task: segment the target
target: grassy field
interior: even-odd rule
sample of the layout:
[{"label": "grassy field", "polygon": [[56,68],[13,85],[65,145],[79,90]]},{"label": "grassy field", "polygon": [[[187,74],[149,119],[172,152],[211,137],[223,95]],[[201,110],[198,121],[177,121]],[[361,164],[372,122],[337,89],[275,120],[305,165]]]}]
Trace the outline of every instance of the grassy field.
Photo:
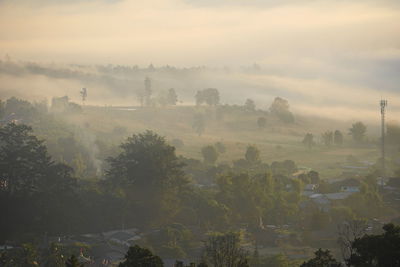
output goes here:
[{"label": "grassy field", "polygon": [[[152,130],[165,137],[170,141],[174,139],[183,140],[184,146],[177,149],[177,153],[186,157],[201,159],[201,147],[221,141],[226,147],[226,152],[219,156],[218,162],[230,163],[234,160],[244,157],[245,150],[249,144],[254,144],[260,149],[262,160],[268,163],[290,159],[295,161],[300,166],[309,167],[321,173],[323,178],[335,177],[341,174],[341,166],[346,160],[347,156],[352,155],[363,161],[375,162],[379,155],[378,149],[372,143],[361,146],[354,146],[347,134],[347,130],[352,124],[318,118],[297,117],[294,124],[286,124],[281,122],[262,111],[247,112],[239,109],[230,110],[223,113],[222,119],[216,119],[216,112],[214,108],[204,107],[182,106],[159,108],[149,108],[123,109],[109,107],[87,106],[81,114],[75,114],[65,115],[65,120],[92,133],[100,140],[116,146],[128,136],[147,130]],[[319,139],[323,131],[340,129],[345,134],[345,144],[340,147],[325,147]],[[194,114],[203,114],[205,121],[205,132],[199,136],[192,128]],[[304,136],[307,131],[314,134],[317,145],[310,150],[301,143]],[[263,129],[259,129],[256,122],[258,117],[267,117],[267,126]]]}]

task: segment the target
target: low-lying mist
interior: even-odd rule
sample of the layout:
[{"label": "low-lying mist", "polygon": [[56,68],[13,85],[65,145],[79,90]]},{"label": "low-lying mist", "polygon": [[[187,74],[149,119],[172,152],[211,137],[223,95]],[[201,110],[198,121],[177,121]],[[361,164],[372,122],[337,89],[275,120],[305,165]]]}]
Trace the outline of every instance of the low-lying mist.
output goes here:
[{"label": "low-lying mist", "polygon": [[194,105],[194,96],[197,90],[208,88],[217,88],[221,95],[221,102],[229,104],[243,104],[248,97],[254,100],[258,109],[267,109],[276,96],[283,97],[289,101],[292,110],[299,114],[349,121],[357,119],[376,123],[379,119],[378,101],[382,97],[389,99],[390,109],[388,120],[395,120],[400,110],[399,94],[395,92],[385,92],[355,85],[315,78],[291,77],[265,70],[259,65],[234,69],[225,68],[215,69],[205,67],[177,68],[169,66],[157,67],[151,65],[147,67],[111,65],[69,65],[43,64],[27,62],[0,61],[0,97],[4,99],[13,96],[37,101],[67,95],[70,100],[81,104],[80,89],[84,87],[88,89],[87,105],[138,106],[137,93],[144,88],[144,78],[149,77],[152,83],[153,97],[161,95],[170,88],[174,88],[178,95],[179,105]]}]

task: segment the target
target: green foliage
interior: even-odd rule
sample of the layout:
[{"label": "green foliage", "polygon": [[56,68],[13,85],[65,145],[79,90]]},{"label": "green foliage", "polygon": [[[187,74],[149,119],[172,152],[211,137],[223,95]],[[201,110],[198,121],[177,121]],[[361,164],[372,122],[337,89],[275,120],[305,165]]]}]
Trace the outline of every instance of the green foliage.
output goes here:
[{"label": "green foliage", "polygon": [[245,159],[252,164],[254,164],[259,163],[260,159],[260,153],[259,149],[255,146],[254,145],[250,145],[249,147],[248,145],[245,155]]},{"label": "green foliage", "polygon": [[388,266],[400,266],[400,227],[392,224],[387,224],[383,227],[384,233],[376,235],[364,235],[363,237],[355,239],[352,244],[353,252],[347,260],[347,265],[357,267]]},{"label": "green foliage", "polygon": [[[110,167],[107,173],[107,179],[114,189],[118,190],[123,193],[136,208],[136,212],[141,212],[143,222],[147,221],[158,222],[171,218],[178,212],[179,200],[178,196],[179,190],[187,185],[188,181],[185,176],[183,170],[183,165],[176,156],[175,152],[175,148],[167,144],[164,138],[150,131],[139,134],[136,134],[128,138],[127,141],[121,144],[121,153],[115,157],[110,157],[108,160]],[[143,199],[147,199],[144,203]]]},{"label": "green foliage", "polygon": [[292,123],[294,122],[294,118],[293,114],[289,111],[289,105],[288,101],[282,98],[278,97],[276,97],[271,105],[269,109],[272,115],[274,115],[280,119],[282,121],[286,123]]},{"label": "green foliage", "polygon": [[72,255],[70,258],[69,257],[65,263],[65,266],[68,267],[84,267],[84,265],[79,262],[75,255]]},{"label": "green foliage", "polygon": [[142,248],[137,245],[130,247],[126,255],[125,254],[125,259],[121,264],[120,262],[119,267],[162,267],[164,266],[162,261],[161,258],[155,255],[149,250],[145,248]]},{"label": "green foliage", "polygon": [[45,267],[63,267],[65,266],[65,262],[64,257],[62,253],[62,249],[61,245],[54,243],[53,242],[50,246],[50,248],[44,253],[43,260],[43,264],[41,264]]},{"label": "green foliage", "polygon": [[206,124],[205,123],[205,119],[203,115],[198,113],[199,114],[195,114],[195,116],[193,118],[192,128],[194,129],[196,133],[200,136],[204,133]]},{"label": "green foliage", "polygon": [[43,229],[49,232],[58,231],[68,223],[65,212],[62,208],[69,200],[73,204],[74,192],[76,185],[76,181],[72,176],[72,170],[69,166],[51,161],[43,142],[39,140],[31,134],[32,130],[29,126],[24,125],[8,124],[0,129],[0,176],[2,180],[3,187],[0,193],[0,207],[4,211],[2,215],[4,219],[0,223],[0,230],[3,238],[21,231],[26,232]]},{"label": "green foliage", "polygon": [[240,233],[234,232],[229,232],[225,234],[215,233],[209,235],[208,239],[205,243],[204,247],[205,259],[214,267],[224,267],[228,266],[233,267],[249,267],[248,260],[247,252],[241,247],[241,238]]},{"label": "green foliage", "polygon": [[38,252],[35,246],[31,243],[22,244],[22,248],[17,248],[5,250],[0,252],[0,266],[9,267],[30,267],[39,266],[39,259]]},{"label": "green foliage", "polygon": [[203,103],[205,103],[210,106],[217,106],[219,103],[220,99],[218,90],[214,88],[206,88],[208,89],[198,90],[195,96],[196,101],[196,105],[200,105]]},{"label": "green foliage", "polygon": [[178,97],[176,93],[174,88],[170,88],[168,91],[166,99],[167,100],[167,104],[172,105],[176,105],[177,101],[178,101]]},{"label": "green foliage", "polygon": [[303,263],[300,267],[338,267],[342,266],[339,262],[334,259],[329,250],[325,250],[319,249],[315,252],[315,257]]},{"label": "green foliage", "polygon": [[324,144],[329,147],[330,146],[333,144],[334,140],[334,135],[332,131],[327,131],[322,134],[322,139]]},{"label": "green foliage", "polygon": [[214,146],[209,145],[202,148],[201,152],[205,163],[208,164],[214,165],[217,160],[219,155],[217,151]]},{"label": "green foliage", "polygon": [[367,128],[365,124],[359,121],[359,122],[354,123],[350,129],[349,128],[349,133],[352,137],[355,142],[362,142],[364,139]]},{"label": "green foliage", "polygon": [[333,139],[334,144],[340,146],[343,144],[343,138],[344,140],[342,132],[338,130],[335,130],[334,134]]},{"label": "green foliage", "polygon": [[222,154],[226,152],[226,146],[221,142],[216,142],[218,143],[214,143],[216,144],[214,145],[218,153]]},{"label": "green foliage", "polygon": [[307,147],[310,149],[315,145],[314,138],[313,134],[309,133],[307,133],[304,137],[302,143]]},{"label": "green foliage", "polygon": [[244,105],[244,109],[247,111],[251,112],[255,111],[256,107],[255,102],[251,99],[246,99],[246,101]]}]

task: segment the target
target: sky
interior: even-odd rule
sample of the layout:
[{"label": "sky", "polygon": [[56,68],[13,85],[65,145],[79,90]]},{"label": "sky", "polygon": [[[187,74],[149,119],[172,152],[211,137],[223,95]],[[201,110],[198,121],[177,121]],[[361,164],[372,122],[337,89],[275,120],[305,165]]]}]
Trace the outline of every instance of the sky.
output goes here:
[{"label": "sky", "polygon": [[262,68],[264,75],[253,77],[242,75],[233,76],[233,80],[247,79],[248,84],[268,83],[281,88],[283,92],[290,92],[294,102],[305,111],[330,113],[336,110],[368,109],[374,106],[381,96],[388,98],[394,110],[400,109],[400,50],[400,5],[398,0],[283,0],[277,1],[265,0],[95,0],[0,0],[0,56],[8,54],[13,59],[29,61],[87,64],[121,64],[146,66],[151,63],[157,66],[168,65],[183,67],[201,66],[238,68],[256,63]]}]

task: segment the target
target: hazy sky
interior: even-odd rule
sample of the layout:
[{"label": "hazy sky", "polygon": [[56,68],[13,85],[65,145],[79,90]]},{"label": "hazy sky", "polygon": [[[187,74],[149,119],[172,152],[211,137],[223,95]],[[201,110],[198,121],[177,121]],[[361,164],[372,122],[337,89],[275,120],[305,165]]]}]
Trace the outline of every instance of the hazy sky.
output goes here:
[{"label": "hazy sky", "polygon": [[23,59],[74,62],[145,64],[190,66],[197,65],[234,65],[260,63],[284,65],[289,63],[300,64],[307,68],[317,67],[334,68],[329,62],[339,60],[368,60],[400,58],[400,11],[395,4],[388,1],[337,1],[321,0],[308,1],[214,0],[119,0],[47,0],[0,0],[0,48],[2,52]]},{"label": "hazy sky", "polygon": [[[399,106],[400,88],[400,5],[398,0],[330,0],[179,0],[0,0],[0,55],[8,54],[14,59],[47,62],[119,64],[158,65],[171,65],[182,67],[205,65],[214,67],[229,66],[233,68],[258,63],[269,76],[254,78],[251,83],[269,82],[298,94],[307,101],[303,102],[305,109],[318,106],[308,106],[308,102],[322,105],[329,102],[320,102],[331,93],[336,96],[334,104],[343,99],[345,105],[337,108],[347,108],[354,103],[380,98],[380,94],[391,97],[392,103]],[[362,104],[375,105],[375,101]],[[249,77],[235,77],[239,79]]]}]

